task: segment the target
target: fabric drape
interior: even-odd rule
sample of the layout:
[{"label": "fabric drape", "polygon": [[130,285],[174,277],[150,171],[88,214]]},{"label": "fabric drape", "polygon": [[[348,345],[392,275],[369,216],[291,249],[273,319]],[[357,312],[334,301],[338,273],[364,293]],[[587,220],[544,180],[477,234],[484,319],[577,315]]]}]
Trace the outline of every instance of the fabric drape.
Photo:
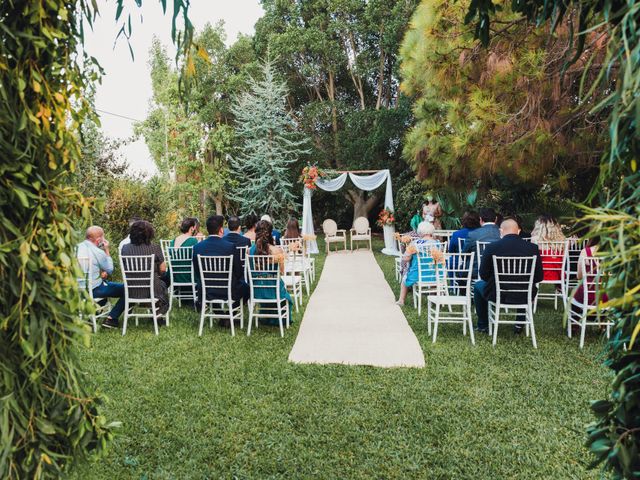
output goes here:
[{"label": "fabric drape", "polygon": [[[393,211],[394,209],[391,179],[389,170],[382,170],[370,175],[360,175],[352,173],[343,173],[333,179],[317,179],[316,186],[323,190],[333,192],[342,188],[346,182],[347,175],[356,187],[366,191],[370,191],[380,187],[386,180],[386,187],[384,205],[386,209]],[[313,235],[314,231],[311,202],[312,194],[312,190],[305,187],[303,198],[303,221],[302,230],[304,235]],[[394,239],[395,229],[393,225],[383,227],[385,246],[383,253],[391,255],[398,255]],[[306,243],[310,253],[318,253],[317,241],[311,240]]]}]

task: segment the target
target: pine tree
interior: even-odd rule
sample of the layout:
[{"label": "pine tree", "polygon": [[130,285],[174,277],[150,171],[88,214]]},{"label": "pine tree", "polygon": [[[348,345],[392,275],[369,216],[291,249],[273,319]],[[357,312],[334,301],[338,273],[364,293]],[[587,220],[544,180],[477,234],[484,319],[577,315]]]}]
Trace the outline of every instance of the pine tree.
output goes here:
[{"label": "pine tree", "polygon": [[236,120],[237,134],[240,140],[239,154],[233,157],[232,164],[237,174],[238,185],[233,194],[233,199],[238,202],[242,214],[252,213],[261,214],[268,213],[274,220],[286,218],[289,211],[298,207],[299,203],[294,193],[293,182],[297,174],[292,164],[309,153],[308,140],[297,131],[297,124],[286,109],[287,85],[276,78],[275,70],[272,62],[268,59],[262,66],[262,79],[251,79],[248,91],[236,97],[232,110]]}]

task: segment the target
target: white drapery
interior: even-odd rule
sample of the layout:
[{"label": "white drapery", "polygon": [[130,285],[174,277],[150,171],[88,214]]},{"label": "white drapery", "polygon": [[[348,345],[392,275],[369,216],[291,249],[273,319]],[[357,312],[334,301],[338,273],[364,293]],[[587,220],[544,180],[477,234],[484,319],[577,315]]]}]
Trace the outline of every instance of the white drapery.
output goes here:
[{"label": "white drapery", "polygon": [[[371,175],[359,175],[352,173],[343,173],[333,179],[317,179],[316,186],[323,190],[332,192],[341,189],[344,185],[348,176],[356,187],[366,191],[370,191],[380,187],[386,180],[386,187],[384,207],[392,212],[394,209],[391,179],[389,170],[381,170]],[[304,235],[314,235],[314,229],[311,202],[312,190],[305,187],[303,199],[303,221],[302,230]],[[382,252],[393,256],[398,254],[394,239],[395,229],[393,225],[388,225],[383,227],[385,246]],[[312,240],[307,242],[307,247],[311,253],[318,253],[317,241]]]}]

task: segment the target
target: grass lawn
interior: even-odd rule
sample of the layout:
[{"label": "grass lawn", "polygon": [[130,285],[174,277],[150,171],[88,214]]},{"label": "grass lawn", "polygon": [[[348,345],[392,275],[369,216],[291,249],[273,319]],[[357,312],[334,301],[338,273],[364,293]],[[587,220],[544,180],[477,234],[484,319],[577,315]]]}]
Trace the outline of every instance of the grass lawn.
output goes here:
[{"label": "grass lawn", "polygon": [[[107,458],[78,466],[70,475],[77,479],[167,478],[286,478],[571,479],[599,478],[599,471],[586,470],[591,459],[584,446],[584,426],[591,421],[589,401],[606,395],[609,373],[601,364],[602,341],[595,332],[587,336],[585,350],[579,351],[577,339],[570,340],[563,334],[561,314],[550,309],[546,301],[535,316],[539,350],[534,350],[528,338],[513,335],[507,326],[502,329],[494,349],[488,336],[480,336],[474,348],[456,325],[442,325],[435,346],[426,334],[425,312],[420,320],[411,306],[403,309],[425,353],[426,369],[386,369],[367,367],[294,365],[287,362],[303,313],[293,315],[295,323],[282,340],[275,328],[261,327],[250,337],[238,331],[236,337],[216,326],[197,338],[197,313],[185,309],[174,310],[170,328],[162,328],[158,338],[153,335],[151,325],[131,326],[124,338],[119,331],[99,330],[82,358],[91,382],[109,399],[104,409],[108,419],[124,422]],[[393,277],[393,258],[375,254],[394,291],[399,289]],[[324,259],[323,254],[317,256],[318,280]],[[373,246],[378,252],[383,245],[378,240]]]}]

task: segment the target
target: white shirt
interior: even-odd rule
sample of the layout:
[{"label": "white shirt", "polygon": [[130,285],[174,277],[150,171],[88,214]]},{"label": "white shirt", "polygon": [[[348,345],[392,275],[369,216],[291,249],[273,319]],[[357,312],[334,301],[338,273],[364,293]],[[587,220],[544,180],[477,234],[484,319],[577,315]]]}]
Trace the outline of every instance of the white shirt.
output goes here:
[{"label": "white shirt", "polygon": [[121,253],[123,246],[124,246],[131,243],[129,234],[119,243],[118,250],[118,252]]}]

